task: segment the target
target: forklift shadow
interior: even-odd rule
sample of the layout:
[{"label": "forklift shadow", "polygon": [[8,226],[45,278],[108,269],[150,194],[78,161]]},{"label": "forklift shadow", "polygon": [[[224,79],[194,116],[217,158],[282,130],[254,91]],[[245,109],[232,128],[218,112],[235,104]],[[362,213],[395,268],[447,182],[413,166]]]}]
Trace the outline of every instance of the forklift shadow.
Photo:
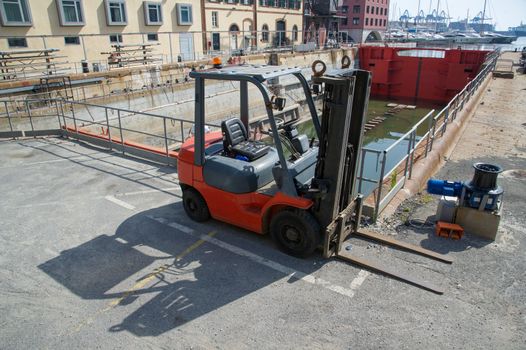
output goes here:
[{"label": "forklift shadow", "polygon": [[[182,205],[177,203],[149,210],[130,217],[120,225],[114,235],[102,234],[76,247],[64,251],[58,256],[38,266],[46,274],[81,298],[92,300],[107,300],[117,315],[119,307],[130,313],[121,321],[108,327],[110,332],[128,331],[137,336],[157,336],[245,297],[285,277],[283,273],[265,267],[245,257],[240,256],[206,242],[192,249],[199,237],[186,234],[154,221],[151,217],[177,222],[177,217],[182,214]],[[248,240],[251,247],[247,248],[266,258],[277,253],[274,249],[266,249],[265,245],[270,244],[269,240],[255,235]],[[298,266],[292,266],[307,274],[323,266],[314,258],[306,260],[294,259]],[[193,227],[204,234],[219,225],[213,220],[206,230]]]}]

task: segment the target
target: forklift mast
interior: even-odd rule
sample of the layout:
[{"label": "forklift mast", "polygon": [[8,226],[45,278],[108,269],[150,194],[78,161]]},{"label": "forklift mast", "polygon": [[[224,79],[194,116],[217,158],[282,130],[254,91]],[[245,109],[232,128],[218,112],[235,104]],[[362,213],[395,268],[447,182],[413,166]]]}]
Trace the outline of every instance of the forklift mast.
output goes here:
[{"label": "forklift mast", "polygon": [[340,242],[344,241],[347,235],[356,230],[359,223],[361,211],[361,196],[357,195],[355,186],[357,173],[359,166],[361,149],[369,96],[371,77],[370,71],[344,69],[331,72],[319,77],[313,77],[313,83],[323,86],[323,104],[318,157],[312,187],[318,190],[319,195],[315,196],[312,211],[320,223],[321,227],[333,228],[340,215],[347,214],[347,219],[354,221],[354,230],[344,230],[349,227],[349,222],[341,222],[339,230],[326,231],[324,255],[330,256],[339,249]]}]

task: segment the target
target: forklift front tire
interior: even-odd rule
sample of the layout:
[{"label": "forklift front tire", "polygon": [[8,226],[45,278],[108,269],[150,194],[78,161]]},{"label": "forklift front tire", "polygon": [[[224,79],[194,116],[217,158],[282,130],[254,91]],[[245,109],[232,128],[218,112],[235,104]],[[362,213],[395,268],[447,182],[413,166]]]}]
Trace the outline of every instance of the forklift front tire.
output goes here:
[{"label": "forklift front tire", "polygon": [[304,258],[312,254],[319,244],[321,240],[320,227],[316,219],[308,212],[301,210],[283,210],[273,216],[269,227],[271,236],[273,240],[284,253],[297,257]]},{"label": "forklift front tire", "polygon": [[210,217],[209,210],[205,200],[198,191],[193,188],[189,187],[183,190],[183,206],[186,213],[191,219],[197,222],[202,222],[207,221]]}]

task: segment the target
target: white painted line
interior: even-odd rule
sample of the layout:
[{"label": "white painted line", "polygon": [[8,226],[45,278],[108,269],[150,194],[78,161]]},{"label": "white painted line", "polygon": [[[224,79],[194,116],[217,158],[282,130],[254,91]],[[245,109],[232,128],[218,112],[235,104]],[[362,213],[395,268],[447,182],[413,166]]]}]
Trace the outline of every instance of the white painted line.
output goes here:
[{"label": "white painted line", "polygon": [[118,205],[125,208],[130,210],[134,210],[135,208],[134,206],[130,204],[116,198],[113,196],[109,195],[104,197],[105,199]]},{"label": "white painted line", "polygon": [[351,281],[350,288],[351,290],[355,291],[362,285],[365,280],[370,274],[371,273],[365,270],[360,270],[357,277],[352,280],[354,281]]},{"label": "white painted line", "polygon": [[180,187],[169,187],[167,188],[153,189],[138,191],[122,193],[119,193],[115,194],[115,197],[128,196],[136,195],[153,193],[160,192],[164,192],[180,190]]},{"label": "white painted line", "polygon": [[[351,283],[351,289],[333,284],[327,281],[309,274],[304,273],[265,258],[246,250],[230,244],[208,235],[198,234],[200,239],[237,255],[248,258],[248,259],[282,273],[286,275],[311,284],[317,285],[350,298],[354,297],[355,292],[362,283],[368,273],[368,272],[361,270],[358,276]],[[171,227],[183,232],[191,235],[194,234],[194,230],[186,226],[173,222],[169,222],[165,219],[151,216],[146,216],[149,218],[160,223]]]}]

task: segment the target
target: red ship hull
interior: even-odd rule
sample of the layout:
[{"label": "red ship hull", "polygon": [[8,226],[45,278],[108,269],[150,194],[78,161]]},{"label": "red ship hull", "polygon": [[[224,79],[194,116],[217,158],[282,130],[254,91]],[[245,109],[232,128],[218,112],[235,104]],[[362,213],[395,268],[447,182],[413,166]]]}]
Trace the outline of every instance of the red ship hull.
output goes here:
[{"label": "red ship hull", "polygon": [[[371,94],[376,98],[383,98],[391,100],[401,100],[417,102],[427,102],[445,104],[455,96],[471,80],[475,78],[484,62],[489,51],[475,50],[447,49],[399,48],[370,46],[364,46],[359,49],[360,68],[372,72],[372,85]],[[407,54],[422,56],[420,57],[406,56]],[[436,57],[427,57],[432,55]]]}]

